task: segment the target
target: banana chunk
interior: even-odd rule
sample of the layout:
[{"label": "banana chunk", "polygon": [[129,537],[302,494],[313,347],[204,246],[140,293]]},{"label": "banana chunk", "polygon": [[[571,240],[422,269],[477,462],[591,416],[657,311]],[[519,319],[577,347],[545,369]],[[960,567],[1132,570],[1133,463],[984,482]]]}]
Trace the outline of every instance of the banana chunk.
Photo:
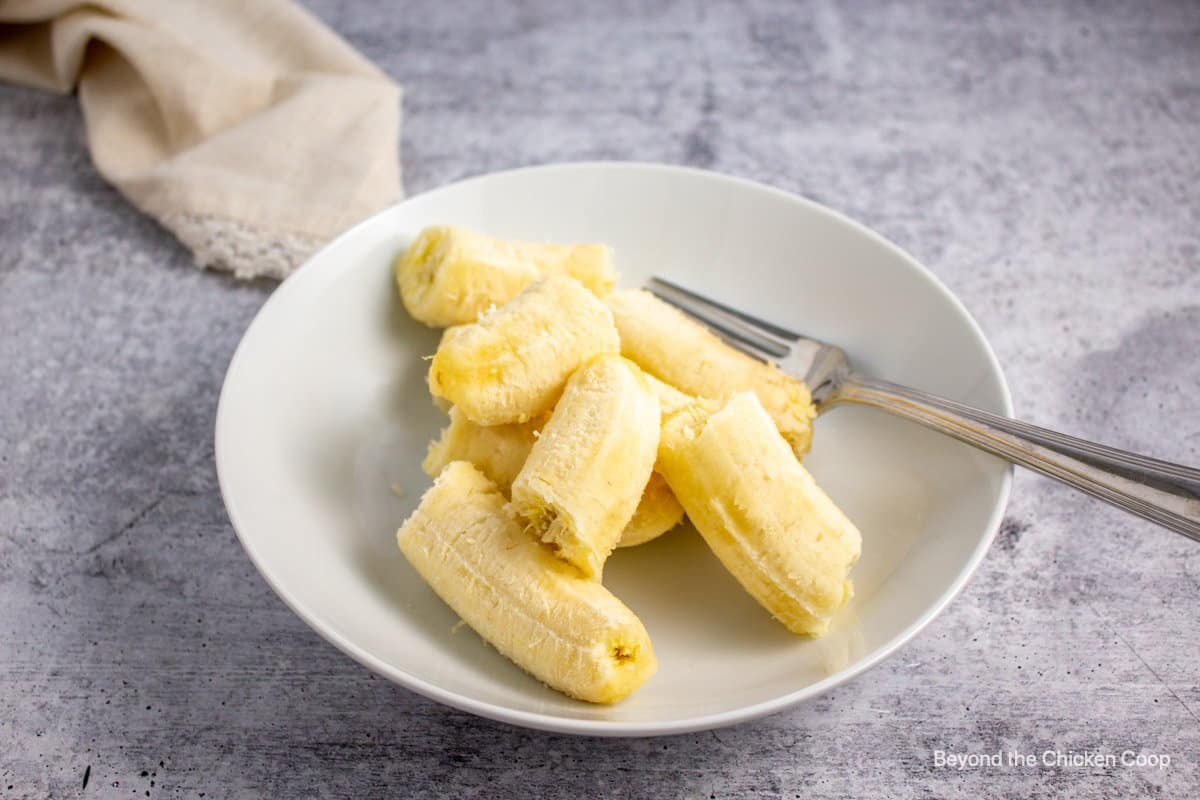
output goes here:
[{"label": "banana chunk", "polygon": [[596,703],[613,703],[629,695],[653,674],[658,666],[647,631],[632,611],[598,582],[587,580],[527,535],[495,485],[467,462],[455,462],[447,466],[397,533],[398,545],[409,562],[442,600],[497,650],[547,685],[578,699]]},{"label": "banana chunk", "polygon": [[736,393],[749,390],[754,392],[798,457],[803,457],[811,446],[812,422],[816,414],[808,387],[801,381],[784,374],[776,366],[763,363],[728,346],[706,328],[673,307],[643,290],[620,290],[606,297],[620,335],[622,354],[659,379],[688,394],[724,402]]},{"label": "banana chunk", "polygon": [[573,373],[560,399],[512,486],[512,505],[530,523],[533,533],[589,578],[599,579],[604,562],[617,544],[635,512],[655,465],[660,431],[660,412],[657,396],[639,368],[618,355],[600,355]]},{"label": "banana chunk", "polygon": [[[449,410],[450,421],[438,439],[431,442],[422,465],[423,472],[434,478],[452,461],[467,461],[473,464],[507,496],[539,434],[545,417],[535,422],[488,426],[475,425],[454,407]],[[621,536],[618,547],[629,547],[645,543],[671,530],[682,521],[684,511],[661,475],[656,472],[649,477],[633,516]]]},{"label": "banana chunk", "polygon": [[523,466],[544,422],[542,418],[532,422],[484,426],[473,423],[455,406],[449,409],[450,422],[443,430],[439,438],[430,443],[422,468],[428,476],[435,477],[450,463],[456,461],[469,461],[506,494]]},{"label": "banana chunk", "polygon": [[646,543],[670,531],[682,521],[684,510],[661,474],[656,471],[651,473],[635,512],[623,531],[617,544],[619,548],[631,547]]},{"label": "banana chunk", "polygon": [[682,412],[693,414],[705,414],[710,415],[720,409],[724,403],[705,397],[699,397],[687,394],[648,373],[644,373],[649,381],[659,400],[662,417],[662,425],[665,430],[669,421],[678,414]]},{"label": "banana chunk", "polygon": [[532,282],[549,275],[566,275],[577,279],[593,292],[605,295],[617,282],[609,248],[599,244],[553,244],[503,240],[459,227],[431,226],[425,228],[393,264],[395,278],[404,306],[414,318],[430,326],[443,327],[473,322],[490,307],[504,305]]},{"label": "banana chunk", "polygon": [[862,551],[860,533],[800,464],[755,395],[749,392],[737,394],[720,410],[710,416],[698,407],[675,414],[664,429],[658,466],[684,509],[715,555],[753,597],[793,633],[819,636],[827,631],[832,615],[853,595],[848,573]]},{"label": "banana chunk", "polygon": [[449,328],[444,334],[429,370],[429,387],[433,395],[451,401],[475,424],[490,425],[527,422],[552,409],[568,377],[583,363],[599,353],[618,353],[621,345],[608,308],[579,282],[564,276],[552,276],[530,285],[510,302],[483,315],[476,323]]}]

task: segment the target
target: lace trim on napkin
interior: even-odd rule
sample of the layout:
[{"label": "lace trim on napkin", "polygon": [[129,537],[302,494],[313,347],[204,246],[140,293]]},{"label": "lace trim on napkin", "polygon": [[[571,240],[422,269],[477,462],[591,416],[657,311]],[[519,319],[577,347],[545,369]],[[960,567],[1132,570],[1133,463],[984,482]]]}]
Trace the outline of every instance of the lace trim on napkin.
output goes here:
[{"label": "lace trim on napkin", "polygon": [[238,279],[251,279],[264,277],[282,280],[305,261],[323,244],[323,240],[299,234],[270,231],[250,226],[237,220],[193,213],[165,214],[160,220],[192,253],[198,266],[232,272]]}]

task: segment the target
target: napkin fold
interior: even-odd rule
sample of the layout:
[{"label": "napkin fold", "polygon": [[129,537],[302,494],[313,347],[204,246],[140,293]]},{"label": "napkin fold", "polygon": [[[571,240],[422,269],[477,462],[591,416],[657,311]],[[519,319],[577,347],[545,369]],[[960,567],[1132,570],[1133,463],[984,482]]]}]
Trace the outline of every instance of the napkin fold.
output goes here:
[{"label": "napkin fold", "polygon": [[233,271],[238,277],[284,277],[327,239],[401,197],[399,158],[400,87],[308,12],[285,0],[0,0],[0,78],[60,92],[78,91],[91,157],[98,171],[136,206],[171,231],[194,255],[199,265]]}]

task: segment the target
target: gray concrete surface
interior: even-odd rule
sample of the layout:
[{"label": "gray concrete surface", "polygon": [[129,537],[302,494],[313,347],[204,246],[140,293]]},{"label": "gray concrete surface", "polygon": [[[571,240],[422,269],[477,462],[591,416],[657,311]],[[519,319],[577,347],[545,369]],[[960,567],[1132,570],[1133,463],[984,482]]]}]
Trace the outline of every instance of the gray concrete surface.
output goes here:
[{"label": "gray concrete surface", "polygon": [[[733,729],[657,740],[590,741],[514,729],[443,708],[378,679],[320,640],[273,595],[238,547],[216,491],[211,436],[218,387],[239,335],[272,289],[197,271],[175,243],[104,185],[90,165],[74,100],[24,89],[0,87],[0,797],[196,797],[714,797],[979,796],[1190,797],[1200,783],[1200,547],[1031,475],[1019,473],[1000,538],[963,596],[898,657],[807,706]],[[525,3],[484,5],[313,1],[310,7],[407,86],[403,161],[410,193],[488,170],[564,159],[636,159],[706,166],[799,192],[860,218],[922,259],[965,301],[993,341],[1025,419],[1172,459],[1200,463],[1200,8],[1195,2],[992,2],[968,10],[958,3]],[[1168,753],[1170,768],[936,767],[934,752],[1047,751]]]}]

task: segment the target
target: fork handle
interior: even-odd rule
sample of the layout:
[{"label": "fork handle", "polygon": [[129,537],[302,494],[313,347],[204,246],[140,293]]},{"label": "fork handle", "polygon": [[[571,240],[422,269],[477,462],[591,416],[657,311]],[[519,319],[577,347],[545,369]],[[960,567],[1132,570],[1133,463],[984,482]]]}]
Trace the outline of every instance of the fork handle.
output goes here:
[{"label": "fork handle", "polygon": [[1200,542],[1200,470],[1108,447],[986,412],[948,399],[878,379],[852,373],[834,392],[827,402],[860,404],[875,407],[921,424],[1064,483]]}]

